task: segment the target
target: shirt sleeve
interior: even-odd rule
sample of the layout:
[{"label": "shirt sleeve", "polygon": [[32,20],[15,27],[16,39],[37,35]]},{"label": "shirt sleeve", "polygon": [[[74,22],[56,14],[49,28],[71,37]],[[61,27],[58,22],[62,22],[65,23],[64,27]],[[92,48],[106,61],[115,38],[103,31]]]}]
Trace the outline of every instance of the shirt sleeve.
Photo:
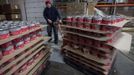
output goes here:
[{"label": "shirt sleeve", "polygon": [[56,14],[59,20],[60,18],[61,20],[61,17],[59,12],[55,7]]},{"label": "shirt sleeve", "polygon": [[47,11],[46,7],[43,12],[43,16],[47,22],[48,23]]}]

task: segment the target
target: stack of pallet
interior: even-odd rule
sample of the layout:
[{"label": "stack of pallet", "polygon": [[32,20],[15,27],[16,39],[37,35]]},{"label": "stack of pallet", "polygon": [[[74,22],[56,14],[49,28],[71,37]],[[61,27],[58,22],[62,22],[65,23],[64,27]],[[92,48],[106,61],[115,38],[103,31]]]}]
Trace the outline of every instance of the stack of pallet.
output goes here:
[{"label": "stack of pallet", "polygon": [[34,25],[30,26],[25,26],[21,28],[17,29],[16,29],[12,32],[10,28],[10,33],[9,33],[6,31],[1,31],[0,36],[1,36],[0,39],[0,75],[39,75],[41,71],[45,68],[46,68],[48,61],[48,59],[50,55],[50,47],[45,44],[44,43],[48,41],[51,38],[43,36],[41,33],[42,29],[47,26],[39,25]]},{"label": "stack of pallet", "polygon": [[[17,21],[20,20],[21,20],[21,8],[20,10],[19,5],[13,4],[15,5],[7,4],[2,4],[4,5],[0,5],[0,9],[1,9],[0,13],[0,17],[1,19],[0,20],[12,20],[16,21],[17,19]],[[4,17],[3,18],[3,16],[4,16]]]},{"label": "stack of pallet", "polygon": [[130,49],[131,37],[132,36],[126,33],[123,33],[121,32],[123,25],[129,21],[125,19],[118,16],[118,18],[110,19],[109,19],[105,17],[100,17],[96,16],[92,17],[91,16],[85,17],[78,16],[76,17],[68,17],[65,19],[66,25],[63,25],[61,26],[64,33],[64,38],[63,42],[62,51],[64,55],[65,62],[70,65],[89,75],[89,71],[93,73],[93,75],[107,75],[109,74],[117,54],[117,50],[125,50]]}]

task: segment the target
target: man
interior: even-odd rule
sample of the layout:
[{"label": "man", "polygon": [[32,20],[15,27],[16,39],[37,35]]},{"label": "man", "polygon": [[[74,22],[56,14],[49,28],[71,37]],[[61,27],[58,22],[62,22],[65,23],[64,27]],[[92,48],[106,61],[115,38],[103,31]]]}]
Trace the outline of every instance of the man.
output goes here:
[{"label": "man", "polygon": [[43,15],[46,20],[48,25],[48,30],[47,28],[48,32],[47,30],[48,34],[48,36],[50,36],[51,38],[52,34],[52,30],[54,34],[54,43],[57,44],[58,44],[58,26],[55,25],[55,22],[60,21],[61,22],[60,18],[61,20],[61,18],[58,11],[55,7],[53,7],[51,2],[50,1],[46,1],[45,4],[46,4],[46,8],[44,10]]}]

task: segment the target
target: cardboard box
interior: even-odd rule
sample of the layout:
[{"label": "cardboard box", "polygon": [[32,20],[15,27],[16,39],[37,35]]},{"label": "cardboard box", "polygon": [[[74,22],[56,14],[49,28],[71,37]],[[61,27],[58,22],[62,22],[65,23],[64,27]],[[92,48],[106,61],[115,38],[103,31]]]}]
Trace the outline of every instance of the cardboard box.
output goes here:
[{"label": "cardboard box", "polygon": [[5,15],[0,15],[0,21],[2,21],[6,19]]},{"label": "cardboard box", "polygon": [[20,9],[19,6],[20,5],[14,4],[16,5],[11,5],[11,9]]},{"label": "cardboard box", "polygon": [[16,14],[14,13],[19,14],[21,13],[21,8],[20,10],[19,5],[11,5],[12,13]]},{"label": "cardboard box", "polygon": [[21,15],[19,14],[13,14],[11,15],[12,19],[20,19],[21,17]]},{"label": "cardboard box", "polygon": [[3,8],[3,13],[6,14],[8,14],[12,12],[11,7],[11,5],[9,4],[4,4],[2,10]]},{"label": "cardboard box", "polygon": [[16,13],[20,13],[21,11],[19,7],[19,5],[14,5],[8,4],[4,4],[2,8],[3,9],[3,13],[6,14]]},{"label": "cardboard box", "polygon": [[21,15],[19,14],[6,14],[6,20],[21,20]]},{"label": "cardboard box", "polygon": [[2,14],[3,13],[2,6],[1,4],[0,6],[0,14]]}]

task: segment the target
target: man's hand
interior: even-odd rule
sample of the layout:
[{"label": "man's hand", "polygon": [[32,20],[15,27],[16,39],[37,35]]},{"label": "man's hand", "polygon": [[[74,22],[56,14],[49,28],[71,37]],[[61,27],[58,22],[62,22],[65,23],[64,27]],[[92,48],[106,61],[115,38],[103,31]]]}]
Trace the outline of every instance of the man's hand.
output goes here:
[{"label": "man's hand", "polygon": [[52,22],[49,18],[48,21],[49,23],[53,23]]},{"label": "man's hand", "polygon": [[62,23],[62,20],[59,20],[59,23]]}]

